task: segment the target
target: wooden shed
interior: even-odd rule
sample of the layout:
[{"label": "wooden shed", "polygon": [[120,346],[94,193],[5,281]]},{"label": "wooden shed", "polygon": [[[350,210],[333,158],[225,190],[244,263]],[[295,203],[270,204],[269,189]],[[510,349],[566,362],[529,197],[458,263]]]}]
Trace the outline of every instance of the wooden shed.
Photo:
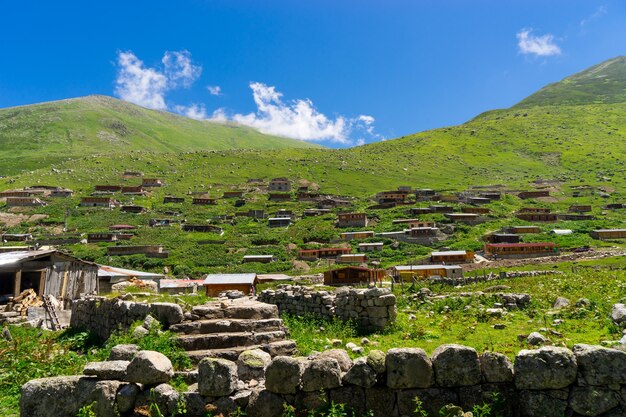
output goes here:
[{"label": "wooden shed", "polygon": [[382,281],[385,277],[386,274],[384,270],[353,266],[346,267],[324,272],[324,285],[345,285],[375,282]]},{"label": "wooden shed", "polygon": [[214,297],[218,296],[220,292],[226,291],[237,290],[241,291],[245,294],[249,294],[254,291],[255,286],[257,283],[257,274],[253,273],[241,273],[239,274],[210,274],[206,275],[203,284],[205,288],[207,296]]},{"label": "wooden shed", "polygon": [[55,250],[16,252],[0,253],[0,303],[8,301],[8,298],[16,296],[26,289],[33,289],[38,296],[51,295],[61,302],[65,308],[69,307],[71,300],[79,298],[81,294],[97,292],[98,268],[96,264],[79,259]]}]

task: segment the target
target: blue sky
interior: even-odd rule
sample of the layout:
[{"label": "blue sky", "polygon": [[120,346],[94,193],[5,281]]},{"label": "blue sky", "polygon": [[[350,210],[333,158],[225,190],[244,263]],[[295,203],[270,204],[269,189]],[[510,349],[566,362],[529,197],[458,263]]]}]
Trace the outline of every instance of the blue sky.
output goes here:
[{"label": "blue sky", "polygon": [[370,0],[262,1],[165,1],[50,2],[20,1],[4,2],[0,18],[0,108],[92,94],[113,95],[142,105],[202,118],[239,121],[264,131],[338,147],[393,138],[428,129],[461,123],[486,110],[509,107],[541,87],[606,59],[626,54],[626,1],[464,1]]}]

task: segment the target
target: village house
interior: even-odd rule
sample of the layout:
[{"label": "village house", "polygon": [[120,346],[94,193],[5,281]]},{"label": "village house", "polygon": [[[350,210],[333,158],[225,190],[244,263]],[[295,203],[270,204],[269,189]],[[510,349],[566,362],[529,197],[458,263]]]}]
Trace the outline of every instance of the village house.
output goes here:
[{"label": "village house", "polygon": [[57,246],[61,245],[70,244],[75,244],[79,243],[83,240],[80,235],[41,235],[36,240],[37,244],[41,247],[45,245]]},{"label": "village house", "polygon": [[379,236],[415,244],[429,245],[439,240],[440,240],[439,229],[435,227],[417,227],[415,228],[405,229],[401,231],[387,232],[378,233]]},{"label": "village house", "polygon": [[291,194],[287,193],[278,193],[274,192],[276,193],[269,193],[268,196],[268,201],[289,201],[292,199]]},{"label": "village house", "polygon": [[120,192],[122,188],[121,186],[117,185],[96,185],[94,188],[96,192],[105,193],[111,193]]},{"label": "village house", "polygon": [[199,197],[195,198],[192,198],[192,204],[195,205],[217,205],[217,200],[216,198],[204,197]]},{"label": "village house", "polygon": [[181,230],[188,232],[196,232],[215,233],[221,235],[224,233],[223,229],[219,226],[208,224],[189,224],[185,223],[181,225]]},{"label": "village house", "polygon": [[452,194],[447,194],[443,195],[439,195],[437,200],[443,203],[459,203],[460,199],[458,195]]},{"label": "village house", "polygon": [[72,190],[68,189],[59,188],[50,192],[49,196],[53,198],[67,198],[72,196],[74,192]]},{"label": "village house", "polygon": [[298,258],[304,260],[313,261],[322,258],[336,258],[343,254],[347,254],[351,253],[352,249],[350,248],[337,247],[335,248],[330,248],[308,249],[302,249],[298,251]]},{"label": "village house", "polygon": [[484,197],[473,196],[468,198],[466,200],[468,204],[477,205],[489,204],[492,201],[488,198]]},{"label": "village house", "polygon": [[486,243],[484,251],[486,256],[501,258],[525,258],[557,255],[559,251],[558,245],[552,242],[537,242],[533,243]]},{"label": "village house", "polygon": [[332,286],[339,285],[346,285],[365,284],[381,282],[383,281],[386,275],[385,271],[380,269],[372,269],[364,267],[350,266],[345,267],[324,272],[324,285],[328,285]]},{"label": "village house", "polygon": [[126,177],[139,177],[143,176],[143,173],[138,171],[124,171],[123,176]]},{"label": "village house", "polygon": [[510,226],[506,228],[505,227],[505,232],[513,234],[528,234],[541,233],[541,230],[539,226],[528,225],[526,226]]},{"label": "village house", "polygon": [[97,264],[85,261],[55,250],[38,250],[34,251],[9,252],[0,254],[0,303],[5,303],[11,297],[15,297],[25,290],[31,289],[40,297],[51,295],[61,302],[64,308],[68,308],[71,300],[77,299],[83,294],[95,294],[97,290]]},{"label": "village house", "polygon": [[600,240],[625,239],[626,237],[626,229],[596,229],[591,232],[590,235],[592,238]]},{"label": "village house", "polygon": [[260,283],[278,282],[281,281],[290,281],[294,278],[285,274],[277,274],[273,273],[275,274],[258,274],[257,277],[257,282]]},{"label": "village house", "polygon": [[429,189],[418,189],[414,192],[416,199],[416,201],[435,201],[439,200],[440,196],[435,190]]},{"label": "village house", "polygon": [[283,209],[278,209],[274,216],[276,218],[291,218],[295,215],[294,214],[293,210]]},{"label": "village house", "polygon": [[374,237],[374,231],[357,231],[353,232],[342,232],[339,237],[343,240],[356,240],[369,238]]},{"label": "village house", "polygon": [[320,197],[319,193],[315,192],[305,192],[299,191],[296,196],[297,200],[302,202],[307,201],[317,201]]},{"label": "village house", "polygon": [[273,255],[244,255],[243,258],[243,262],[246,263],[254,262],[261,263],[269,263],[273,261],[274,259]]},{"label": "village house", "polygon": [[281,177],[277,178],[271,179],[268,185],[269,190],[272,191],[287,192],[291,191],[291,184],[289,179],[285,177]]},{"label": "village house", "polygon": [[96,207],[115,208],[116,202],[113,198],[109,197],[82,197],[81,199],[80,206],[87,207]]},{"label": "village house", "polygon": [[250,217],[256,219],[264,219],[268,217],[264,210],[259,210],[251,209],[249,210],[248,211],[248,217]]},{"label": "village house", "polygon": [[415,278],[416,280],[427,279],[431,277],[456,278],[463,278],[463,271],[461,267],[457,265],[402,265],[400,266],[395,266],[391,268],[391,274],[395,282],[412,282]]},{"label": "village house", "polygon": [[479,207],[463,206],[465,207],[461,207],[461,212],[463,213],[484,214],[488,214],[492,211],[488,208],[484,207]]},{"label": "village house", "polygon": [[167,227],[171,226],[174,221],[170,219],[150,219],[148,223],[150,227]]},{"label": "village house", "polygon": [[382,251],[384,246],[384,242],[373,242],[371,243],[359,243],[358,246],[359,250],[363,252],[367,252]]},{"label": "village house", "polygon": [[108,232],[110,233],[89,233],[87,236],[87,243],[106,242],[115,242],[118,240],[118,236],[116,233],[112,233]]},{"label": "village house", "polygon": [[412,215],[421,215],[428,214],[432,213],[432,212],[431,208],[427,207],[413,207],[409,209],[409,213]]},{"label": "village house", "polygon": [[237,190],[232,190],[234,191],[224,191],[223,196],[224,199],[235,198],[242,198],[245,192]]},{"label": "village house", "polygon": [[253,273],[241,273],[239,274],[209,274],[204,277],[203,286],[205,287],[206,295],[210,297],[217,297],[221,292],[238,290],[246,294],[250,294],[255,292],[255,287],[257,283],[257,274]]},{"label": "village house", "polygon": [[124,186],[121,188],[121,192],[125,195],[145,195],[146,193],[142,186],[140,185],[138,186]]},{"label": "village house", "polygon": [[145,212],[146,210],[145,208],[141,206],[131,205],[122,205],[120,209],[122,212],[133,213],[137,214]]},{"label": "village house", "polygon": [[28,233],[23,233],[19,234],[15,233],[4,233],[0,235],[0,241],[5,242],[24,242],[32,240],[33,238],[32,234]]},{"label": "village house", "polygon": [[156,178],[142,178],[142,187],[150,188],[151,187],[162,187],[164,184],[160,179]]},{"label": "village house", "polygon": [[569,212],[578,213],[582,213],[591,212],[592,210],[592,206],[590,205],[571,205],[568,210]]},{"label": "village house", "polygon": [[46,203],[39,199],[35,197],[6,197],[6,203],[7,207],[26,207],[41,206],[45,206]]},{"label": "village house", "polygon": [[199,287],[203,287],[204,280],[176,279],[161,279],[159,282],[159,293],[166,294],[177,294],[181,293],[192,294],[196,294]]},{"label": "village house", "polygon": [[490,243],[520,243],[520,237],[518,234],[510,233],[489,233],[483,237],[483,240]]},{"label": "village house", "polygon": [[0,193],[0,198],[15,197],[21,197],[25,198],[33,195],[28,191],[22,190],[8,190]]},{"label": "village house", "polygon": [[1,247],[0,245],[0,253],[15,252],[24,252],[36,250],[33,246],[6,246],[2,245]]},{"label": "village house", "polygon": [[431,253],[429,260],[432,263],[447,264],[466,263],[474,261],[474,252],[467,250],[456,250],[452,251],[436,251]]},{"label": "village house", "polygon": [[378,192],[375,197],[375,201],[379,204],[398,203],[404,203],[408,197],[409,191],[393,190],[395,191],[386,191]]},{"label": "village house", "polygon": [[137,226],[130,225],[124,224],[115,224],[117,225],[113,225],[109,226],[109,230],[116,231],[125,231],[136,230],[137,228]]},{"label": "village house", "polygon": [[337,227],[366,227],[368,223],[368,219],[366,213],[339,213],[337,216],[337,224],[336,222]]},{"label": "village house", "polygon": [[332,213],[330,209],[313,209],[309,208],[311,209],[305,209],[303,212],[303,216],[308,217],[318,216]]},{"label": "village house", "polygon": [[551,213],[551,209],[550,208],[536,207],[523,207],[517,212],[520,213]]},{"label": "village house", "polygon": [[287,217],[276,217],[272,218],[268,218],[268,227],[288,227],[291,223],[291,218]]},{"label": "village house", "polygon": [[98,293],[101,294],[111,293],[113,285],[121,282],[125,282],[134,279],[153,282],[157,284],[157,288],[161,280],[165,277],[163,274],[126,269],[122,268],[103,265],[98,265]]},{"label": "village house", "polygon": [[605,204],[604,209],[614,210],[615,209],[621,209],[626,207],[623,203],[610,203],[606,205]]},{"label": "village house", "polygon": [[432,205],[429,207],[431,213],[440,213],[444,214],[448,213],[452,213],[454,212],[454,208],[453,206],[443,205]]},{"label": "village house", "polygon": [[354,254],[350,253],[351,254],[343,254],[338,256],[337,258],[337,262],[340,263],[363,263],[367,262],[367,255],[358,253]]},{"label": "village house", "polygon": [[518,198],[523,199],[528,199],[545,197],[549,197],[551,195],[550,194],[548,190],[535,190],[533,191],[525,191],[518,193]]},{"label": "village house", "polygon": [[500,200],[501,198],[501,193],[497,191],[487,191],[483,192],[478,193],[481,197],[486,198],[490,200]]},{"label": "village house", "polygon": [[110,256],[122,256],[138,254],[143,254],[148,257],[163,258],[167,258],[170,254],[166,251],[165,251],[162,245],[135,245],[133,246],[111,246],[107,247],[107,254]]},{"label": "village house", "polygon": [[163,203],[183,203],[185,202],[185,198],[183,197],[169,196],[165,196],[163,200]]},{"label": "village house", "polygon": [[530,212],[520,212],[516,213],[516,218],[527,221],[550,222],[554,222],[558,220],[558,216],[556,213],[544,212]]},{"label": "village house", "polygon": [[596,220],[596,217],[592,215],[588,214],[579,213],[575,213],[573,214],[559,214],[558,217],[560,220],[571,221],[581,221]]},{"label": "village house", "polygon": [[461,223],[471,225],[479,224],[486,220],[480,216],[482,215],[475,213],[444,213],[444,216],[450,220],[456,223]]},{"label": "village house", "polygon": [[339,207],[350,207],[353,203],[349,200],[336,197],[325,197],[318,202],[317,208],[322,209],[331,209]]}]

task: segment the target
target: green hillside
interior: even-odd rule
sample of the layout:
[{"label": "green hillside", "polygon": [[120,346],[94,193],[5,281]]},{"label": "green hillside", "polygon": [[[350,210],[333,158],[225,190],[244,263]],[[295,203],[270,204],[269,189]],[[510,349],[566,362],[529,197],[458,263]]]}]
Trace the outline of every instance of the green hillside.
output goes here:
[{"label": "green hillside", "polygon": [[603,62],[566,78],[559,82],[547,85],[536,93],[519,102],[515,107],[525,107],[555,105],[572,105],[602,103],[619,103],[626,102],[626,56],[621,56]]},{"label": "green hillside", "polygon": [[262,134],[254,129],[234,124],[223,124],[195,120],[165,112],[150,110],[106,96],[89,96],[84,97],[0,110],[0,175],[8,175],[73,158],[96,154],[117,154],[135,150],[149,150],[157,152],[181,152],[212,149],[266,149],[319,147],[306,142]]}]

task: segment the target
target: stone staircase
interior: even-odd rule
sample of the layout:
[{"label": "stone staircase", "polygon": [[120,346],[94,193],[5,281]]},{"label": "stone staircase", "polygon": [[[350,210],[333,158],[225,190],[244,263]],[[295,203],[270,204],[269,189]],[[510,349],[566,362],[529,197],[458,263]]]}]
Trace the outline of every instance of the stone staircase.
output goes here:
[{"label": "stone staircase", "polygon": [[245,350],[258,348],[268,352],[271,356],[286,355],[292,355],[296,349],[296,345],[294,341],[288,339],[288,333],[279,317],[277,306],[247,299],[240,299],[214,302],[194,307],[191,313],[186,315],[183,322],[171,326],[169,330],[178,334],[178,339],[181,345],[187,352],[193,363],[197,363],[205,357],[223,358],[235,361],[241,352]]}]

